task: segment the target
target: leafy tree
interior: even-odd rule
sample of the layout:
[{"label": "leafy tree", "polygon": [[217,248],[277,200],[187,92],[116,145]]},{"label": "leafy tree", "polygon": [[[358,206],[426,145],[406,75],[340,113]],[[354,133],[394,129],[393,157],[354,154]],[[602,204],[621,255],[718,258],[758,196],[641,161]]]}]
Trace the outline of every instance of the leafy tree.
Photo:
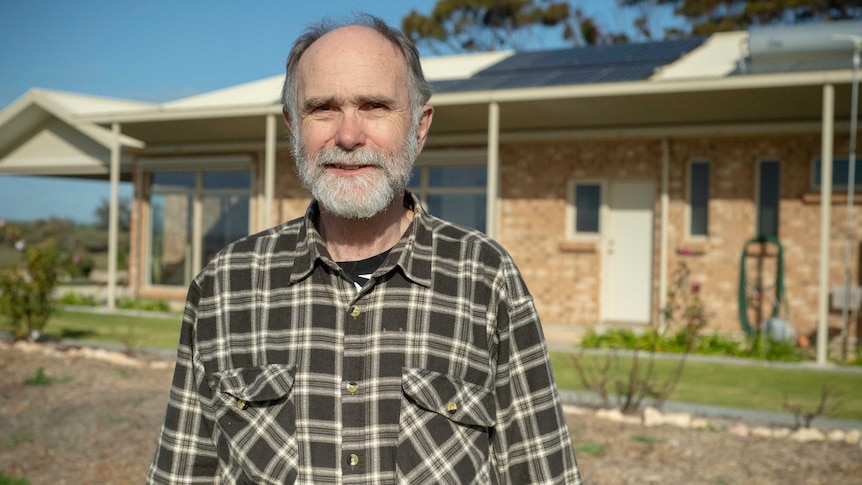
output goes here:
[{"label": "leafy tree", "polygon": [[[777,0],[763,1],[729,0],[618,0],[623,7],[651,5],[670,5],[674,7],[674,13],[688,20],[691,25],[691,35],[705,35],[720,31],[743,30],[750,26],[778,24],[792,24],[813,21],[826,21],[862,18],[862,3],[858,0]],[[665,37],[686,34],[678,31],[666,31]]]},{"label": "leafy tree", "polygon": [[441,47],[451,52],[493,51],[500,49],[521,48],[531,29],[535,27],[550,28],[561,28],[563,38],[568,40],[576,38],[576,28],[572,21],[574,12],[567,1],[545,0],[438,0],[431,13],[426,15],[413,10],[402,19],[402,30],[418,45],[426,45],[439,54]]},{"label": "leafy tree", "polygon": [[58,282],[63,261],[63,256],[53,240],[49,240],[25,249],[24,256],[24,263],[0,270],[0,315],[5,317],[7,326],[12,328],[15,339],[36,339],[55,310],[53,291]]},{"label": "leafy tree", "polygon": [[[634,14],[619,17],[633,18],[632,24],[623,28],[624,32],[615,32],[575,6],[582,2],[561,0],[437,0],[432,12],[426,15],[413,10],[402,19],[402,30],[418,45],[427,47],[435,53],[490,51],[501,49],[524,49],[535,45],[539,33],[558,32],[561,43],[573,45],[589,45],[623,43],[632,41],[688,37],[692,35],[707,35],[715,32],[746,29],[751,26],[862,18],[862,0],[777,0],[761,1],[739,0],[612,0],[617,13]],[[668,9],[672,9],[674,20],[668,22]]]},{"label": "leafy tree", "polygon": [[[120,197],[118,201],[119,231],[128,231],[131,226],[131,206],[129,198],[125,197]],[[95,209],[96,225],[98,228],[105,229],[109,228],[110,200],[106,198],[100,202],[99,206]]]}]

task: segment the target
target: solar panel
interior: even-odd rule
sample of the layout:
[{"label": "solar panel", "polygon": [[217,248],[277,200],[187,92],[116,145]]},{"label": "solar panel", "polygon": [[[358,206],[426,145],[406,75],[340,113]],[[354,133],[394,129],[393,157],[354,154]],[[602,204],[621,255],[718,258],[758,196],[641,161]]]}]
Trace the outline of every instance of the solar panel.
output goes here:
[{"label": "solar panel", "polygon": [[666,63],[677,59],[683,54],[702,44],[704,38],[697,38],[633,44],[605,45],[531,52],[519,52],[490,67],[476,74],[478,76],[491,75],[506,71],[516,71],[534,69],[562,69],[574,66],[601,65],[637,62],[657,62]]},{"label": "solar panel", "polygon": [[629,81],[647,79],[659,67],[674,61],[703,42],[703,37],[647,43],[598,46],[517,53],[481,71],[467,79],[434,81],[433,86],[436,93],[453,92],[592,83]]}]

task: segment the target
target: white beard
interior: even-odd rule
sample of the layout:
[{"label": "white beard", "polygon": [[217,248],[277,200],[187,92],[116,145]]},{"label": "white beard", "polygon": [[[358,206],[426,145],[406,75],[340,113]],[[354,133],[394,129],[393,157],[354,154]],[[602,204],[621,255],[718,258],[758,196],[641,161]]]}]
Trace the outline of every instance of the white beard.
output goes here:
[{"label": "white beard", "polygon": [[[403,193],[410,180],[412,167],[418,152],[416,136],[416,127],[414,126],[403,145],[391,153],[365,148],[346,150],[337,146],[325,147],[312,160],[300,141],[299,133],[293,132],[293,148],[299,176],[303,186],[307,188],[323,209],[339,217],[351,219],[365,219],[370,218],[386,209],[399,194]],[[334,164],[345,166],[354,165],[373,168],[360,175],[340,176],[327,171],[327,166]]]}]

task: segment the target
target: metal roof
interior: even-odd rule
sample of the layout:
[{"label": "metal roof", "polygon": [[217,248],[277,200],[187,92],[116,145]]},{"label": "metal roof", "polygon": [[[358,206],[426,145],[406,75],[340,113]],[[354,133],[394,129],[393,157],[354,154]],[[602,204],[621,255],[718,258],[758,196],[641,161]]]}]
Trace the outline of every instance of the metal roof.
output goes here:
[{"label": "metal roof", "polygon": [[438,80],[433,82],[435,92],[457,92],[496,89],[539,87],[579,84],[647,80],[660,68],[677,60],[703,43],[705,39],[700,37],[685,39],[645,43],[595,46],[528,52],[519,52],[478,72],[469,78],[453,80]]}]

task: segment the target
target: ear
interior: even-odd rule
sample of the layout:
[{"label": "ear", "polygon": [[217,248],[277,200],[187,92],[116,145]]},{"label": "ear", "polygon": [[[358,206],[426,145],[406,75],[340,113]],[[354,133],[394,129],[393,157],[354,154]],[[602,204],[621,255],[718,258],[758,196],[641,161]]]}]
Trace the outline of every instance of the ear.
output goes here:
[{"label": "ear", "polygon": [[417,131],[417,145],[419,153],[423,148],[425,143],[432,123],[434,108],[429,105],[424,105],[419,119]]}]

